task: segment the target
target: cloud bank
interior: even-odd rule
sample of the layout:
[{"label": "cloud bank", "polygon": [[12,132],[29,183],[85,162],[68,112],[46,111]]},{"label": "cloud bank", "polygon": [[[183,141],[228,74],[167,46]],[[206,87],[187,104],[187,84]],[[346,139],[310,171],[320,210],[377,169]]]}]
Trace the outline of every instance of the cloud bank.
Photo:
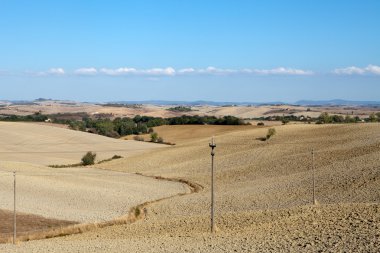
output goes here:
[{"label": "cloud bank", "polygon": [[98,70],[96,68],[90,67],[92,68],[80,68],[75,70],[74,73],[78,75],[94,75],[98,73]]},{"label": "cloud bank", "polygon": [[[199,69],[188,67],[190,68],[175,69],[171,67],[161,68],[142,69],[138,69],[131,67],[125,67],[113,69],[109,68],[102,68],[98,70],[92,68],[92,72],[110,76],[138,75],[147,76],[164,76],[187,75],[221,75],[242,74],[265,75],[311,75],[315,74],[312,71],[306,70],[297,69],[281,67],[273,69],[228,69],[218,68],[210,66],[206,68],[199,68]],[[84,69],[79,69],[74,72],[77,73],[82,73]]]},{"label": "cloud bank", "polygon": [[[298,69],[295,68],[281,67],[270,69],[265,69],[247,68],[239,69],[219,68],[211,66],[206,68],[194,68],[192,67],[176,69],[172,67],[160,68],[139,69],[132,67],[108,68],[82,67],[68,72],[61,68],[52,68],[43,72],[32,72],[30,71],[24,72],[30,75],[37,76],[63,76],[67,75],[76,76],[93,76],[97,75],[110,76],[144,76],[150,78],[179,76],[204,75],[214,75],[218,76],[239,75],[266,76],[310,76],[318,74],[310,70]],[[364,68],[353,66],[335,69],[329,73],[337,75],[380,75],[380,66],[373,65],[369,65]]]},{"label": "cloud bank", "polygon": [[380,66],[373,65],[369,65],[366,67],[362,68],[354,66],[343,68],[339,68],[334,70],[333,73],[339,75],[364,75],[369,74],[376,75],[380,75]]}]

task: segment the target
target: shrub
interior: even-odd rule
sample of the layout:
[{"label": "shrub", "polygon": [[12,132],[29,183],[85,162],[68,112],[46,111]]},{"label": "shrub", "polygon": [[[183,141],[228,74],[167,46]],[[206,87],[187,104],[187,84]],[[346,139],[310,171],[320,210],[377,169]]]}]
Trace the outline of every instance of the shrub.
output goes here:
[{"label": "shrub", "polygon": [[276,130],[273,128],[269,128],[267,133],[266,138],[268,140],[273,136],[276,134]]},{"label": "shrub", "polygon": [[151,133],[150,138],[151,136],[151,141],[153,142],[157,142],[158,138],[158,134],[156,132],[152,132],[154,133]]},{"label": "shrub", "polygon": [[282,124],[285,125],[290,122],[289,121],[289,120],[284,118],[282,120]]},{"label": "shrub", "polygon": [[158,137],[157,142],[159,143],[163,143],[164,141],[162,137]]},{"label": "shrub", "polygon": [[140,208],[136,207],[134,210],[135,217],[139,217],[141,213]]},{"label": "shrub", "polygon": [[264,123],[263,122],[259,122],[258,121],[257,126],[264,126]]},{"label": "shrub", "polygon": [[93,165],[95,163],[96,153],[94,153],[90,151],[86,153],[82,158],[82,164],[86,166],[87,165]]}]

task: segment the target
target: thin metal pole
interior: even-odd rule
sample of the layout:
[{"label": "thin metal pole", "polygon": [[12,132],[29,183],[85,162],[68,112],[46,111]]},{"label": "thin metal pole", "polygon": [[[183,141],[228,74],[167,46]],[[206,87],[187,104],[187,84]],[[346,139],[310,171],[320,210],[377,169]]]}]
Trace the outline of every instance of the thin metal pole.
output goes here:
[{"label": "thin metal pole", "polygon": [[313,185],[313,202],[314,206],[316,204],[315,193],[315,173],[314,158],[314,147],[312,150],[312,171],[313,175],[312,173]]},{"label": "thin metal pole", "polygon": [[213,233],[215,232],[214,217],[214,179],[214,156],[215,154],[214,149],[216,146],[215,141],[214,143],[214,138],[212,138],[212,142],[208,145],[210,146],[212,150],[211,151],[211,232]]},{"label": "thin metal pole", "polygon": [[14,172],[14,212],[13,217],[14,225],[13,223],[14,228],[13,231],[14,229],[13,238],[13,244],[17,243],[16,242],[16,232],[17,234],[16,227],[16,172]]}]

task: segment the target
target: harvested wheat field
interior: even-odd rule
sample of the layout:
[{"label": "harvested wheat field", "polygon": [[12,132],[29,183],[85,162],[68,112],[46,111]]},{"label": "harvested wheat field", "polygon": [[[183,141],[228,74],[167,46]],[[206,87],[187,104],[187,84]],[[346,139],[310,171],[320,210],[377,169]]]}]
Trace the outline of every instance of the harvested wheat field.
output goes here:
[{"label": "harvested wheat field", "polygon": [[[175,144],[180,144],[186,142],[197,141],[203,138],[209,138],[210,136],[223,134],[231,132],[242,131],[257,128],[256,126],[248,125],[164,125],[162,126],[154,127],[154,132],[156,132],[159,136],[164,138],[164,141],[169,142]],[[142,137],[146,141],[150,141],[150,134],[146,134],[138,136]],[[131,141],[135,135],[129,135],[122,138]]]},{"label": "harvested wheat field", "polygon": [[81,158],[86,152],[91,151],[96,152],[98,161],[110,158],[115,155],[125,156],[129,156],[133,154],[155,148],[159,148],[163,146],[149,143],[124,141],[93,134],[56,127],[30,123],[20,123],[0,122],[0,161],[12,161],[48,165],[62,165],[79,163]]},{"label": "harvested wheat field", "polygon": [[17,192],[16,196],[17,216],[21,217],[18,223],[18,236],[26,235],[43,230],[75,224],[91,224],[97,222],[111,222],[123,217],[127,219],[131,209],[143,203],[180,194],[190,193],[190,189],[186,184],[156,179],[129,173],[102,170],[88,167],[60,168],[47,167],[46,164],[78,163],[85,152],[89,150],[95,151],[100,159],[109,158],[116,154],[126,157],[154,149],[159,149],[161,145],[140,142],[116,140],[91,134],[53,127],[21,123],[0,123],[0,188],[1,198],[0,205],[1,219],[7,219],[1,224],[0,235],[0,241],[6,241],[9,235],[13,233],[13,220],[9,220],[9,212],[13,210],[14,201],[13,172],[16,171],[17,183]]},{"label": "harvested wheat field", "polygon": [[[170,198],[147,205],[147,211],[143,218],[132,224],[112,226],[80,234],[46,240],[27,242],[16,246],[10,245],[1,245],[0,249],[6,253],[13,249],[21,252],[205,252],[379,252],[380,245],[380,124],[328,125],[296,125],[276,126],[277,134],[267,142],[258,140],[266,134],[267,128],[255,128],[216,134],[216,218],[217,232],[211,235],[209,226],[210,198],[210,150],[208,146],[209,138],[193,138],[178,144],[102,164],[95,167],[112,171],[137,172],[146,175],[187,180],[193,187],[194,193]],[[315,149],[315,189],[317,204],[313,206],[312,189],[311,148]]]}]

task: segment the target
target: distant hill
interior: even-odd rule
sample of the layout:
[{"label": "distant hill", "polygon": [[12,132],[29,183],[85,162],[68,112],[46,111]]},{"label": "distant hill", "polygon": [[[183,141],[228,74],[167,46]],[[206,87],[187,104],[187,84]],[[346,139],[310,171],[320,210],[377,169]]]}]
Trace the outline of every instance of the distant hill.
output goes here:
[{"label": "distant hill", "polygon": [[268,105],[287,104],[283,102],[270,102],[266,103],[250,102],[224,102],[206,101],[202,100],[194,101],[176,101],[154,100],[145,100],[143,101],[117,101],[111,102],[109,103],[124,104],[141,104],[162,105],[176,105],[197,106],[203,105],[220,106],[229,106],[240,105],[238,106],[247,105]]},{"label": "distant hill", "polygon": [[159,105],[166,106],[170,105],[181,106],[201,106],[205,105],[216,106],[252,106],[275,105],[287,105],[310,106],[380,106],[380,101],[354,101],[338,99],[328,100],[300,100],[294,103],[287,103],[279,101],[275,102],[221,102],[201,100],[193,101],[178,101],[156,100],[123,101],[110,101],[105,103],[89,102],[79,102],[63,100],[59,100],[39,98],[35,100],[14,100],[12,101],[8,100],[4,100],[0,101],[1,104],[7,104],[24,105],[49,101],[61,103],[77,103],[100,104],[118,104],[123,105],[142,104]]},{"label": "distant hill", "polygon": [[345,106],[343,105],[350,106],[380,106],[380,101],[353,101],[337,99],[333,99],[335,100],[323,100],[319,101],[307,100],[302,100],[298,101],[295,103],[296,105],[313,106],[325,106],[323,105],[332,106]]}]

